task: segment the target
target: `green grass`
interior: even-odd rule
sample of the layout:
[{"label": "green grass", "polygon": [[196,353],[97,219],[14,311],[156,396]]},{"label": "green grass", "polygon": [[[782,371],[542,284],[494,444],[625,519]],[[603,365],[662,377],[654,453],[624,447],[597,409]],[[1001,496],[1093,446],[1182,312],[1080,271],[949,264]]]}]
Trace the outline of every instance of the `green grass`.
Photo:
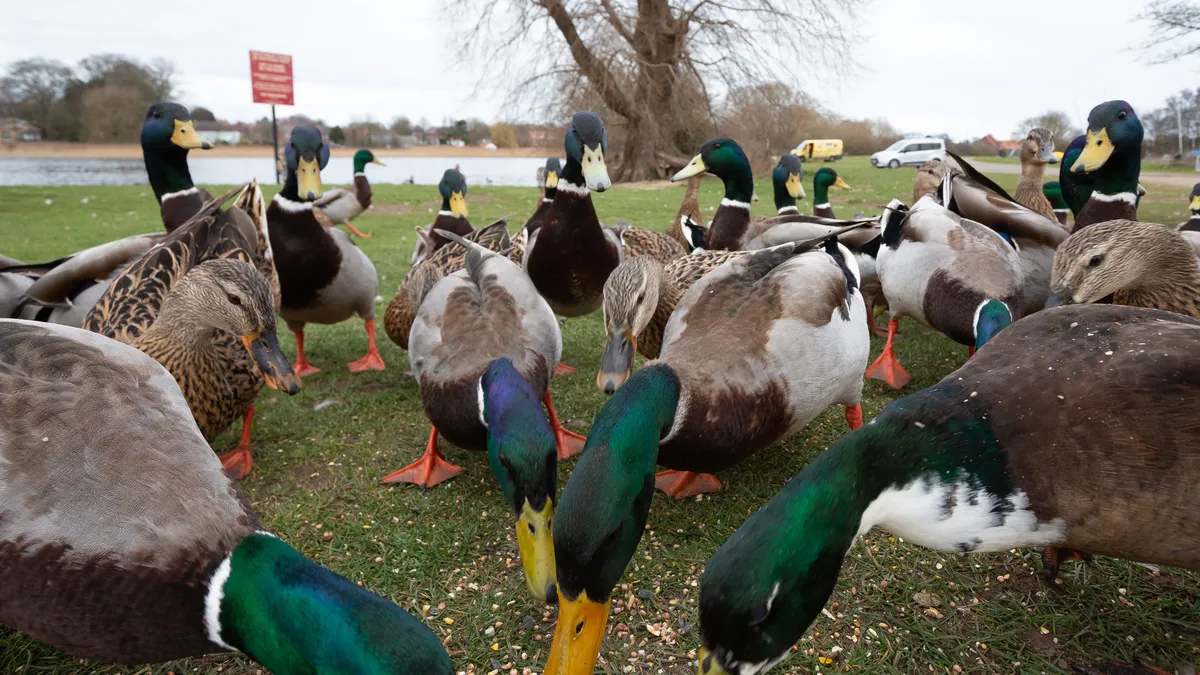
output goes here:
[{"label": "green grass", "polygon": [[[1142,160],[1141,167],[1142,172],[1154,172],[1188,174],[1197,174],[1191,160],[1174,163],[1168,163]],[[1020,164],[1020,157],[980,156],[966,158],[973,162],[1012,164]],[[1047,175],[1052,180],[1057,179],[1057,167],[1047,168]],[[1062,147],[1057,149],[1061,151]]]},{"label": "green grass", "polygon": [[[378,478],[418,457],[428,430],[415,381],[405,376],[406,354],[380,334],[386,372],[351,376],[343,365],[364,353],[365,335],[359,321],[310,327],[309,359],[321,369],[295,398],[265,391],[255,431],[256,465],[243,487],[266,526],[308,556],[422,617],[446,643],[457,670],[475,673],[541,671],[554,627],[554,611],[529,598],[523,584],[510,512],[490,473],[484,455],[442,446],[451,461],[465,467],[464,475],[432,490],[380,486]],[[779,673],[866,669],[883,673],[951,672],[955,665],[970,673],[1053,672],[1079,662],[1144,660],[1165,667],[1200,661],[1200,577],[1168,568],[1155,575],[1143,567],[1110,559],[1064,565],[1062,588],[1048,591],[1040,582],[1037,552],[1029,550],[987,555],[946,554],[913,547],[875,531],[852,548],[833,598],[789,661],[775,669]],[[840,409],[830,409],[798,435],[721,474],[726,492],[679,504],[656,494],[645,538],[620,587],[598,671],[606,673],[695,673],[697,579],[709,557],[736,528],[797,472],[847,431]],[[157,208],[147,187],[86,188],[0,188],[0,240],[3,253],[27,260],[48,259],[120,236],[160,229]],[[432,186],[375,185],[376,207],[356,224],[375,236],[359,243],[377,265],[384,302],[389,301],[408,266],[414,226],[428,223],[439,204]],[[51,673],[256,673],[261,669],[241,656],[212,656],[142,669],[82,663],[14,632],[0,629],[0,671]],[[593,386],[603,340],[600,315],[566,321],[563,359],[580,371],[553,384],[558,409],[568,425],[583,431],[607,398]],[[861,157],[836,164],[853,191],[830,193],[837,214],[876,213],[892,196],[910,200],[914,170],[872,170]],[[931,385],[963,363],[967,350],[906,320],[896,349],[914,379],[906,391]],[[640,190],[618,188],[594,198],[600,217],[663,229],[676,212],[682,189]],[[531,189],[472,187],[469,206],[476,226],[506,214],[514,231],[532,210],[536,195]],[[1156,190],[1142,202],[1143,219],[1173,223],[1185,218],[1187,190]],[[871,417],[898,396],[877,382],[867,381],[863,408]],[[700,199],[706,211],[721,199],[718,181],[706,181]],[[937,598],[936,615],[913,601],[918,592]],[[221,452],[235,445],[237,426],[213,444]],[[561,463],[560,490],[575,462]],[[998,182],[1012,189],[1017,175],[997,175]],[[760,180],[756,193],[769,201],[772,190]],[[766,200],[755,207],[760,214],[773,211]],[[832,666],[819,663],[840,647]],[[329,399],[337,403],[314,412],[314,406]],[[286,350],[294,349],[290,336],[280,335]]]}]

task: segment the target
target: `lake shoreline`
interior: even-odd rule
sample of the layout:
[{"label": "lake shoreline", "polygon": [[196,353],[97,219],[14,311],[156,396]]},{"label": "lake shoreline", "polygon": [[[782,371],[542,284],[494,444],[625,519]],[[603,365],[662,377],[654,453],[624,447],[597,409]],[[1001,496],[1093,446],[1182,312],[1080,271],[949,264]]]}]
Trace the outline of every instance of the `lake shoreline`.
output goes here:
[{"label": "lake shoreline", "polygon": [[[19,159],[47,158],[64,159],[142,159],[141,145],[134,143],[112,144],[55,142],[23,142],[18,144],[0,146],[0,159],[10,158]],[[519,148],[488,150],[479,147],[429,146],[416,146],[408,148],[384,148],[372,149],[373,153],[386,161],[387,157],[437,158],[481,158],[542,158],[561,155],[562,149],[542,148]],[[198,157],[229,158],[272,158],[272,147],[264,145],[222,145],[209,150],[194,150],[194,155]],[[350,146],[332,147],[331,156],[336,157],[352,157],[358,148]]]}]

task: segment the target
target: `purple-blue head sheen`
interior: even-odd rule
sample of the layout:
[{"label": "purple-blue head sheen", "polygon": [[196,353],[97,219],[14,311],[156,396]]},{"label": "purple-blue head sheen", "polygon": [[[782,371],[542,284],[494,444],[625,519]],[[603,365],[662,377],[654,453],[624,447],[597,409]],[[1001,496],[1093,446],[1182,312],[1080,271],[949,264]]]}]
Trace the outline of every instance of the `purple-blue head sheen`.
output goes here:
[{"label": "purple-blue head sheen", "polygon": [[518,514],[526,500],[536,510],[541,510],[547,498],[553,498],[556,490],[557,455],[556,440],[541,403],[541,397],[516,369],[510,359],[502,358],[490,363],[480,380],[484,418],[487,425],[489,463],[507,499]]}]

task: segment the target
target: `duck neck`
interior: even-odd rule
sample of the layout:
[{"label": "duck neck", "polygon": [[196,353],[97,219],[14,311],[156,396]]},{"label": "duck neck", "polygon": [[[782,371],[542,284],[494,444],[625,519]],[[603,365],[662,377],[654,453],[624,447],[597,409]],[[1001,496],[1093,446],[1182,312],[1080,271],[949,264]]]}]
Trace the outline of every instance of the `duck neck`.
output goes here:
[{"label": "duck neck", "polygon": [[533,386],[523,378],[507,357],[491,362],[479,380],[481,417],[487,429],[487,448],[489,463],[509,503],[519,515],[526,501],[536,511],[541,512],[556,492],[557,453],[555,436],[544,414],[541,401]]},{"label": "duck neck", "polygon": [[1021,171],[1021,175],[1018,181],[1017,190],[1027,189],[1034,190],[1041,194],[1044,179],[1045,169],[1045,164],[1039,161],[1031,160],[1032,161],[1022,162]]},{"label": "duck neck", "polygon": [[748,165],[738,167],[726,175],[722,176],[725,189],[725,193],[722,205],[733,203],[749,211],[754,192],[753,175]]},{"label": "duck neck", "polygon": [[365,159],[360,158],[357,156],[353,159],[354,176],[365,175],[366,166],[369,162]]},{"label": "duck neck", "polygon": [[786,184],[781,184],[776,180],[773,187],[774,193],[774,203],[779,215],[798,213],[797,205],[797,201],[790,193],[787,188]]},{"label": "duck neck", "polygon": [[144,161],[149,181],[159,203],[175,194],[195,189],[187,162],[188,150],[172,145],[166,148],[154,149],[143,146]]},{"label": "duck neck", "polygon": [[1096,193],[1109,197],[1121,196],[1132,204],[1136,202],[1136,196],[1140,171],[1140,146],[1135,150],[1115,149],[1113,154],[1100,170],[1096,172],[1093,193],[1093,199]]},{"label": "duck neck", "polygon": [[543,203],[547,203],[552,202],[557,192],[557,187],[545,187],[543,195]]},{"label": "duck neck", "polygon": [[593,440],[610,448],[631,475],[650,475],[654,473],[660,439],[666,436],[673,426],[681,395],[681,384],[674,370],[665,364],[657,363],[643,368],[634,373],[626,383],[616,391],[599,413],[589,432],[589,443]]},{"label": "duck neck", "polygon": [[298,192],[298,179],[294,168],[288,167],[284,185],[278,194],[278,196],[291,202],[301,203]]},{"label": "duck neck", "polygon": [[568,155],[559,178],[559,183],[556,192],[565,192],[577,196],[586,196],[590,193],[583,175],[581,163],[569,155]]},{"label": "duck neck", "polygon": [[822,206],[829,207],[829,198],[828,194],[829,188],[828,184],[818,181],[814,181],[814,192],[813,203],[816,208]]}]

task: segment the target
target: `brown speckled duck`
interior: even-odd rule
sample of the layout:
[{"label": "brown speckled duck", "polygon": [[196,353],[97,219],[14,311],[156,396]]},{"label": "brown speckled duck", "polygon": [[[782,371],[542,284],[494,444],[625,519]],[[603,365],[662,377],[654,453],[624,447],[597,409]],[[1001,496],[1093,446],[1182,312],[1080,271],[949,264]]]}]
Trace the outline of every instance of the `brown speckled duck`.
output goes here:
[{"label": "brown speckled duck", "polygon": [[[263,384],[295,394],[301,386],[281,350],[275,334],[275,299],[269,283],[253,265],[259,238],[255,224],[241,207],[220,211],[222,202],[232,196],[233,192],[207,203],[196,216],[122,271],[112,282],[83,322],[84,328],[136,347],[161,363],[176,378],[201,431],[209,441],[241,417],[244,423],[240,444],[220,459],[237,479],[246,476],[252,468],[250,437],[255,412],[254,402]],[[240,200],[257,187],[252,184],[241,189]]]}]

